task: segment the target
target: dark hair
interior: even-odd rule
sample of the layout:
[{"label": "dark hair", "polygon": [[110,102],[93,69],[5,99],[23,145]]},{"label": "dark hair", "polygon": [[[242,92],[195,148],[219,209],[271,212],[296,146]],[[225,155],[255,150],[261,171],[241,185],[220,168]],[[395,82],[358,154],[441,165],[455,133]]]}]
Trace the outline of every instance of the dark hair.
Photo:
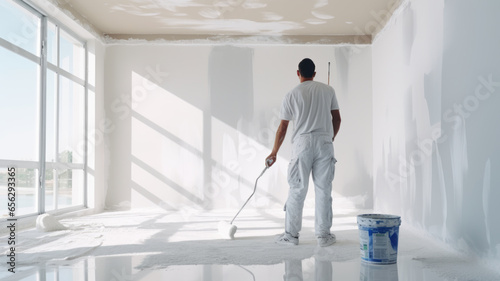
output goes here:
[{"label": "dark hair", "polygon": [[314,74],[315,70],[315,66],[314,62],[310,59],[309,58],[305,58],[298,64],[299,71],[302,77],[307,78],[312,78]]}]

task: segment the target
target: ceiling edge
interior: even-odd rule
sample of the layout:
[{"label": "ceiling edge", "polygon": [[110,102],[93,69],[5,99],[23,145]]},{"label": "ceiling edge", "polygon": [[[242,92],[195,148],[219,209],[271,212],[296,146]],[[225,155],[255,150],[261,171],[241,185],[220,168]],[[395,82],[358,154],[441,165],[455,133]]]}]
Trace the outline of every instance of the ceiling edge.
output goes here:
[{"label": "ceiling edge", "polygon": [[393,5],[392,7],[392,11],[390,11],[391,16],[384,22],[381,25],[382,27],[372,34],[372,43],[376,42],[377,38],[382,34],[383,34],[386,29],[390,26],[392,22],[394,22],[399,15],[409,6],[410,2],[410,0],[399,0],[399,4],[397,5]]},{"label": "ceiling edge", "polygon": [[249,35],[234,35],[230,36],[218,35],[188,35],[166,34],[153,34],[149,35],[135,34],[105,34],[105,44],[129,44],[133,45],[142,44],[228,44],[272,44],[280,45],[284,44],[299,45],[369,45],[373,42],[371,35],[338,35],[334,36],[312,35],[283,35],[271,36]]}]

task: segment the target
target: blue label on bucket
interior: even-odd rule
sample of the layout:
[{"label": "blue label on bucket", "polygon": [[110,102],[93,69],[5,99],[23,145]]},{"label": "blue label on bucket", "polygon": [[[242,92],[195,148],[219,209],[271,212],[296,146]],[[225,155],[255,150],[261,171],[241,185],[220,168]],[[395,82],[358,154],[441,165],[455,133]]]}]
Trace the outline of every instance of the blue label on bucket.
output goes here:
[{"label": "blue label on bucket", "polygon": [[397,259],[399,228],[400,221],[398,217],[396,222],[390,222],[384,226],[376,220],[367,219],[365,214],[362,220],[364,221],[358,221],[360,237],[360,251],[362,260],[367,262],[385,264],[396,263]]}]

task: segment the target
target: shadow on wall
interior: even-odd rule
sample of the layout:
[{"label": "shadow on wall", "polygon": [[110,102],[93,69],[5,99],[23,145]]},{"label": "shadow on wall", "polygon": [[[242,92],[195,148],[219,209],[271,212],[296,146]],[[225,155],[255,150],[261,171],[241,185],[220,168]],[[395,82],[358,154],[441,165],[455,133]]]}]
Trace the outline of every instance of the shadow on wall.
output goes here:
[{"label": "shadow on wall", "polygon": [[208,69],[210,93],[210,101],[212,116],[234,128],[241,129],[237,126],[241,124],[241,121],[248,122],[252,122],[254,108],[253,103],[254,99],[253,86],[253,49],[240,47],[228,46],[215,46],[210,52]]},{"label": "shadow on wall", "polygon": [[[253,112],[253,49],[227,46],[216,46],[211,49],[208,59],[208,76],[206,81],[194,75],[188,79],[179,77],[185,81],[175,79],[176,72],[169,72],[164,79],[157,79],[147,71],[132,71],[132,99],[136,96],[143,96],[136,107],[132,107],[131,118],[131,167],[132,192],[130,200],[133,206],[146,206],[152,203],[167,209],[191,208],[195,209],[228,208],[235,208],[241,205],[241,201],[251,193],[254,178],[261,159],[256,156],[266,149],[257,138],[247,136],[258,129],[252,124]],[[266,191],[261,191],[266,199],[256,203],[266,206],[275,203],[281,206],[281,200]],[[196,85],[177,88],[178,94],[171,93],[172,84],[184,86],[183,82],[188,82]],[[191,88],[199,91],[209,84],[209,91],[189,92]],[[199,68],[203,63],[195,62],[191,67]]]}]

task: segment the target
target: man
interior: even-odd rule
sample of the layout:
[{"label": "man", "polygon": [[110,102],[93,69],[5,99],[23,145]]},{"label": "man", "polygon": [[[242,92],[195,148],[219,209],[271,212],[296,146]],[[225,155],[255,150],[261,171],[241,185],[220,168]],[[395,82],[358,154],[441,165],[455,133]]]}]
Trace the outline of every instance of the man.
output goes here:
[{"label": "man", "polygon": [[294,129],[292,137],[292,157],[288,169],[288,181],[290,188],[288,197],[285,207],[286,214],[285,223],[285,231],[275,242],[279,244],[298,245],[300,232],[302,224],[302,214],[304,202],[307,193],[309,177],[312,171],[313,180],[315,187],[315,233],[319,246],[324,247],[334,244],[336,240],[335,235],[329,232],[332,225],[332,201],[331,192],[335,166],[333,142],[339,130],[341,121],[337,99],[333,88],[320,82],[313,81],[316,74],[314,62],[306,57],[299,63],[297,74],[301,83],[289,92],[283,100],[280,112],[281,123],[278,128],[272,153],[265,159],[270,167],[275,163],[277,154],[287,132],[289,121],[294,121]]}]

